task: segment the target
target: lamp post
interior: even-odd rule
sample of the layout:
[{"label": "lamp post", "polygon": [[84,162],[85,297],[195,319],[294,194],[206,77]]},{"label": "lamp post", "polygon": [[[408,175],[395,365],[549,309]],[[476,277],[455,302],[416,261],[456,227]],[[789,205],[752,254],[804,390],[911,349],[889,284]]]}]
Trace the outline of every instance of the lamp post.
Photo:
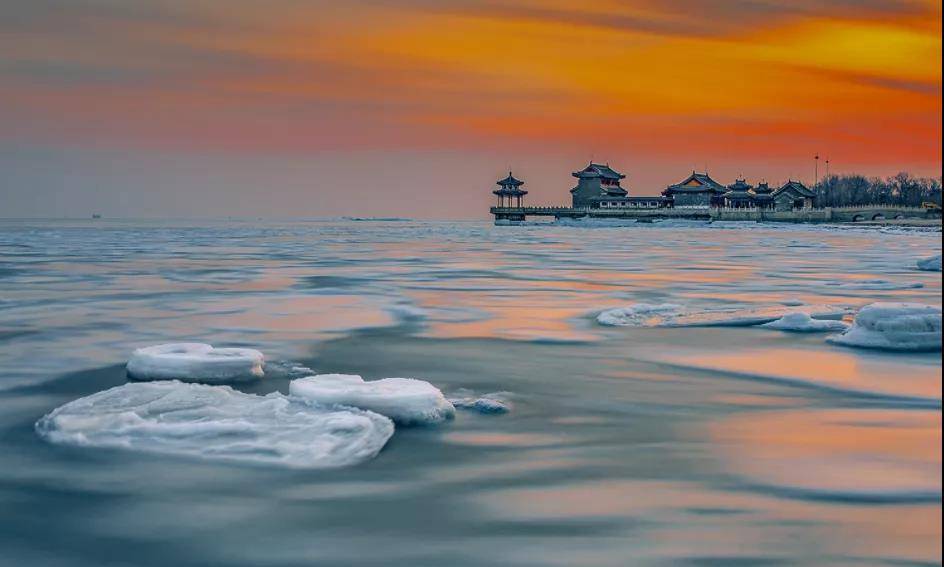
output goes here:
[{"label": "lamp post", "polygon": [[818,166],[819,156],[817,152],[814,158],[814,188],[818,186]]}]

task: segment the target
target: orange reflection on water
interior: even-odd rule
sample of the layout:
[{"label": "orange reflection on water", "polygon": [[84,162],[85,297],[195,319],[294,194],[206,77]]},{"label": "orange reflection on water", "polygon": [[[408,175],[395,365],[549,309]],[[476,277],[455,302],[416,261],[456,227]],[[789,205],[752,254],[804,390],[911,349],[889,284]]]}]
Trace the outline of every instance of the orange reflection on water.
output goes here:
[{"label": "orange reflection on water", "polygon": [[762,483],[808,490],[862,494],[909,492],[941,494],[941,413],[934,411],[900,410],[853,410],[849,409],[815,410],[804,409],[793,411],[753,412],[733,417],[710,426],[709,435],[721,447],[726,469],[735,474],[748,477]]},{"label": "orange reflection on water", "polygon": [[667,362],[706,369],[814,383],[838,388],[886,393],[892,395],[922,396],[941,399],[941,366],[923,358],[905,357],[892,357],[848,349],[818,350],[785,347],[779,348],[772,347],[763,349],[734,349],[729,352],[688,354],[668,357]]},{"label": "orange reflection on water", "polygon": [[[498,518],[514,521],[572,521],[605,519],[614,522],[625,521],[626,552],[636,557],[679,558],[710,555],[751,558],[764,555],[813,564],[825,554],[840,557],[847,552],[846,541],[856,541],[858,552],[884,554],[921,561],[937,561],[941,552],[941,518],[939,506],[897,505],[874,507],[784,499],[747,491],[724,491],[694,482],[639,479],[608,479],[604,480],[577,480],[560,484],[495,490],[483,495],[477,494],[470,504],[484,508]],[[806,544],[797,546],[799,537]]]},{"label": "orange reflection on water", "polygon": [[214,313],[195,317],[196,322],[201,326],[230,329],[237,328],[259,330],[277,333],[316,335],[320,332],[365,327],[377,327],[393,324],[393,318],[386,312],[358,296],[348,295],[308,295],[277,298],[270,298],[262,302],[255,302],[249,305],[237,298],[221,301]]},{"label": "orange reflection on water", "polygon": [[[515,292],[464,292],[460,298],[452,292],[432,291],[412,292],[411,299],[421,308],[433,310],[454,310],[461,306],[460,316],[439,318],[435,314],[427,322],[426,334],[443,338],[488,338],[499,337],[515,339],[590,340],[596,336],[588,331],[581,331],[572,324],[572,320],[587,315],[586,296],[576,293],[557,292],[521,294],[517,289]],[[462,311],[468,316],[461,316]]]}]

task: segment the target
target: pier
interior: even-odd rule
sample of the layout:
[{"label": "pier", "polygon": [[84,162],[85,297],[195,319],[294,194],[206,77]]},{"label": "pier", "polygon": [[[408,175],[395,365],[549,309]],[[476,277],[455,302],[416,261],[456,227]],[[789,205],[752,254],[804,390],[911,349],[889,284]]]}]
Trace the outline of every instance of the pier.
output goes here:
[{"label": "pier", "polygon": [[547,217],[575,219],[588,218],[640,220],[675,219],[718,221],[790,222],[801,223],[850,223],[902,219],[939,219],[941,214],[928,209],[917,207],[894,207],[879,205],[866,205],[857,207],[815,208],[806,208],[784,211],[751,208],[697,207],[676,208],[666,207],[611,209],[584,207],[528,206],[512,207],[491,207],[490,212],[498,224],[524,221],[531,217]]},{"label": "pier", "polygon": [[633,219],[657,219],[676,218],[696,220],[711,220],[709,208],[680,208],[674,209],[658,207],[615,209],[584,207],[522,206],[520,207],[491,207],[490,212],[497,221],[523,221],[530,217],[552,217],[556,219],[567,218],[571,219],[588,218]]}]

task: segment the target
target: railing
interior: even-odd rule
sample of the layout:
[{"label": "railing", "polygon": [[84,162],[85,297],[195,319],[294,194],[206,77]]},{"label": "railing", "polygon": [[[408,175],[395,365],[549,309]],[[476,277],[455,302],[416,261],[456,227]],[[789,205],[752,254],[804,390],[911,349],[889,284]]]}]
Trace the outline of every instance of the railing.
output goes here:
[{"label": "railing", "polygon": [[521,207],[491,207],[492,211],[526,213],[545,213],[568,212],[590,212],[590,207],[575,207],[552,206],[523,206]]},{"label": "railing", "polygon": [[878,209],[885,210],[890,210],[910,212],[923,212],[927,210],[922,207],[914,207],[883,204],[874,204],[870,205],[861,205],[837,207],[824,207],[835,211],[848,212],[874,210]]},{"label": "railing", "polygon": [[740,212],[766,212],[774,210],[769,208],[749,207],[711,207],[710,209],[706,208],[706,210],[709,210],[713,213]]}]

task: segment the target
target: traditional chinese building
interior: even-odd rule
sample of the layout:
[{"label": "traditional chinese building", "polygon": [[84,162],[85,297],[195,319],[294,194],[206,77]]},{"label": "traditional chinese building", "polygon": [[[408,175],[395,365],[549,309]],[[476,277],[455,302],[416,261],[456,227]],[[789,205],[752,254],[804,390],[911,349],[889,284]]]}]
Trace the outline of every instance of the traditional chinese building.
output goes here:
[{"label": "traditional chinese building", "polygon": [[698,173],[693,170],[690,176],[678,183],[668,186],[662,193],[666,201],[666,206],[673,207],[701,207],[718,206],[723,204],[723,194],[729,190],[711,178],[707,173]]},{"label": "traditional chinese building", "polygon": [[610,199],[626,197],[629,193],[620,186],[621,180],[626,176],[605,165],[590,163],[582,170],[571,173],[578,179],[577,186],[571,189],[573,207],[578,208],[595,206],[602,199]]},{"label": "traditional chinese building", "polygon": [[498,197],[498,206],[503,207],[522,206],[522,199],[528,192],[519,188],[525,183],[515,178],[510,170],[508,176],[496,183],[500,188],[492,192]]},{"label": "traditional chinese building", "polygon": [[773,209],[774,204],[773,197],[773,191],[765,180],[756,186],[753,190],[754,194],[754,203],[756,208],[764,210]]},{"label": "traditional chinese building", "polygon": [[814,207],[815,201],[815,193],[799,181],[787,180],[789,181],[777,189],[772,193],[772,197],[774,204],[774,209],[778,211],[788,211],[800,209],[808,209]]},{"label": "traditional chinese building", "polygon": [[753,191],[753,186],[747,183],[745,179],[738,178],[734,183],[727,186],[727,191],[722,195],[723,199],[723,206],[730,208],[742,208],[751,209],[755,208],[755,195]]},{"label": "traditional chinese building", "polygon": [[[571,190],[572,206],[557,207],[551,206],[523,207],[523,198],[528,192],[520,188],[524,183],[509,172],[507,177],[497,182],[499,188],[493,191],[499,201],[491,211],[497,223],[525,221],[526,216],[554,216],[558,218],[582,218],[586,217],[650,219],[654,218],[723,219],[727,215],[733,220],[789,220],[793,218],[809,221],[828,221],[829,211],[818,213],[815,219],[810,215],[816,204],[816,194],[799,181],[790,180],[774,190],[765,180],[755,187],[740,177],[726,187],[705,174],[694,171],[684,181],[668,186],[661,196],[629,196],[629,190],[620,184],[627,177],[609,166],[591,162],[581,170],[571,173],[579,181]],[[772,213],[795,212],[802,216],[792,217]]]},{"label": "traditional chinese building", "polygon": [[621,186],[621,180],[627,176],[612,169],[607,165],[595,164],[591,162],[584,169],[571,173],[578,179],[577,186],[571,189],[573,208],[607,209],[636,208],[657,208],[661,206],[662,199],[658,197],[630,197],[627,190]]}]

